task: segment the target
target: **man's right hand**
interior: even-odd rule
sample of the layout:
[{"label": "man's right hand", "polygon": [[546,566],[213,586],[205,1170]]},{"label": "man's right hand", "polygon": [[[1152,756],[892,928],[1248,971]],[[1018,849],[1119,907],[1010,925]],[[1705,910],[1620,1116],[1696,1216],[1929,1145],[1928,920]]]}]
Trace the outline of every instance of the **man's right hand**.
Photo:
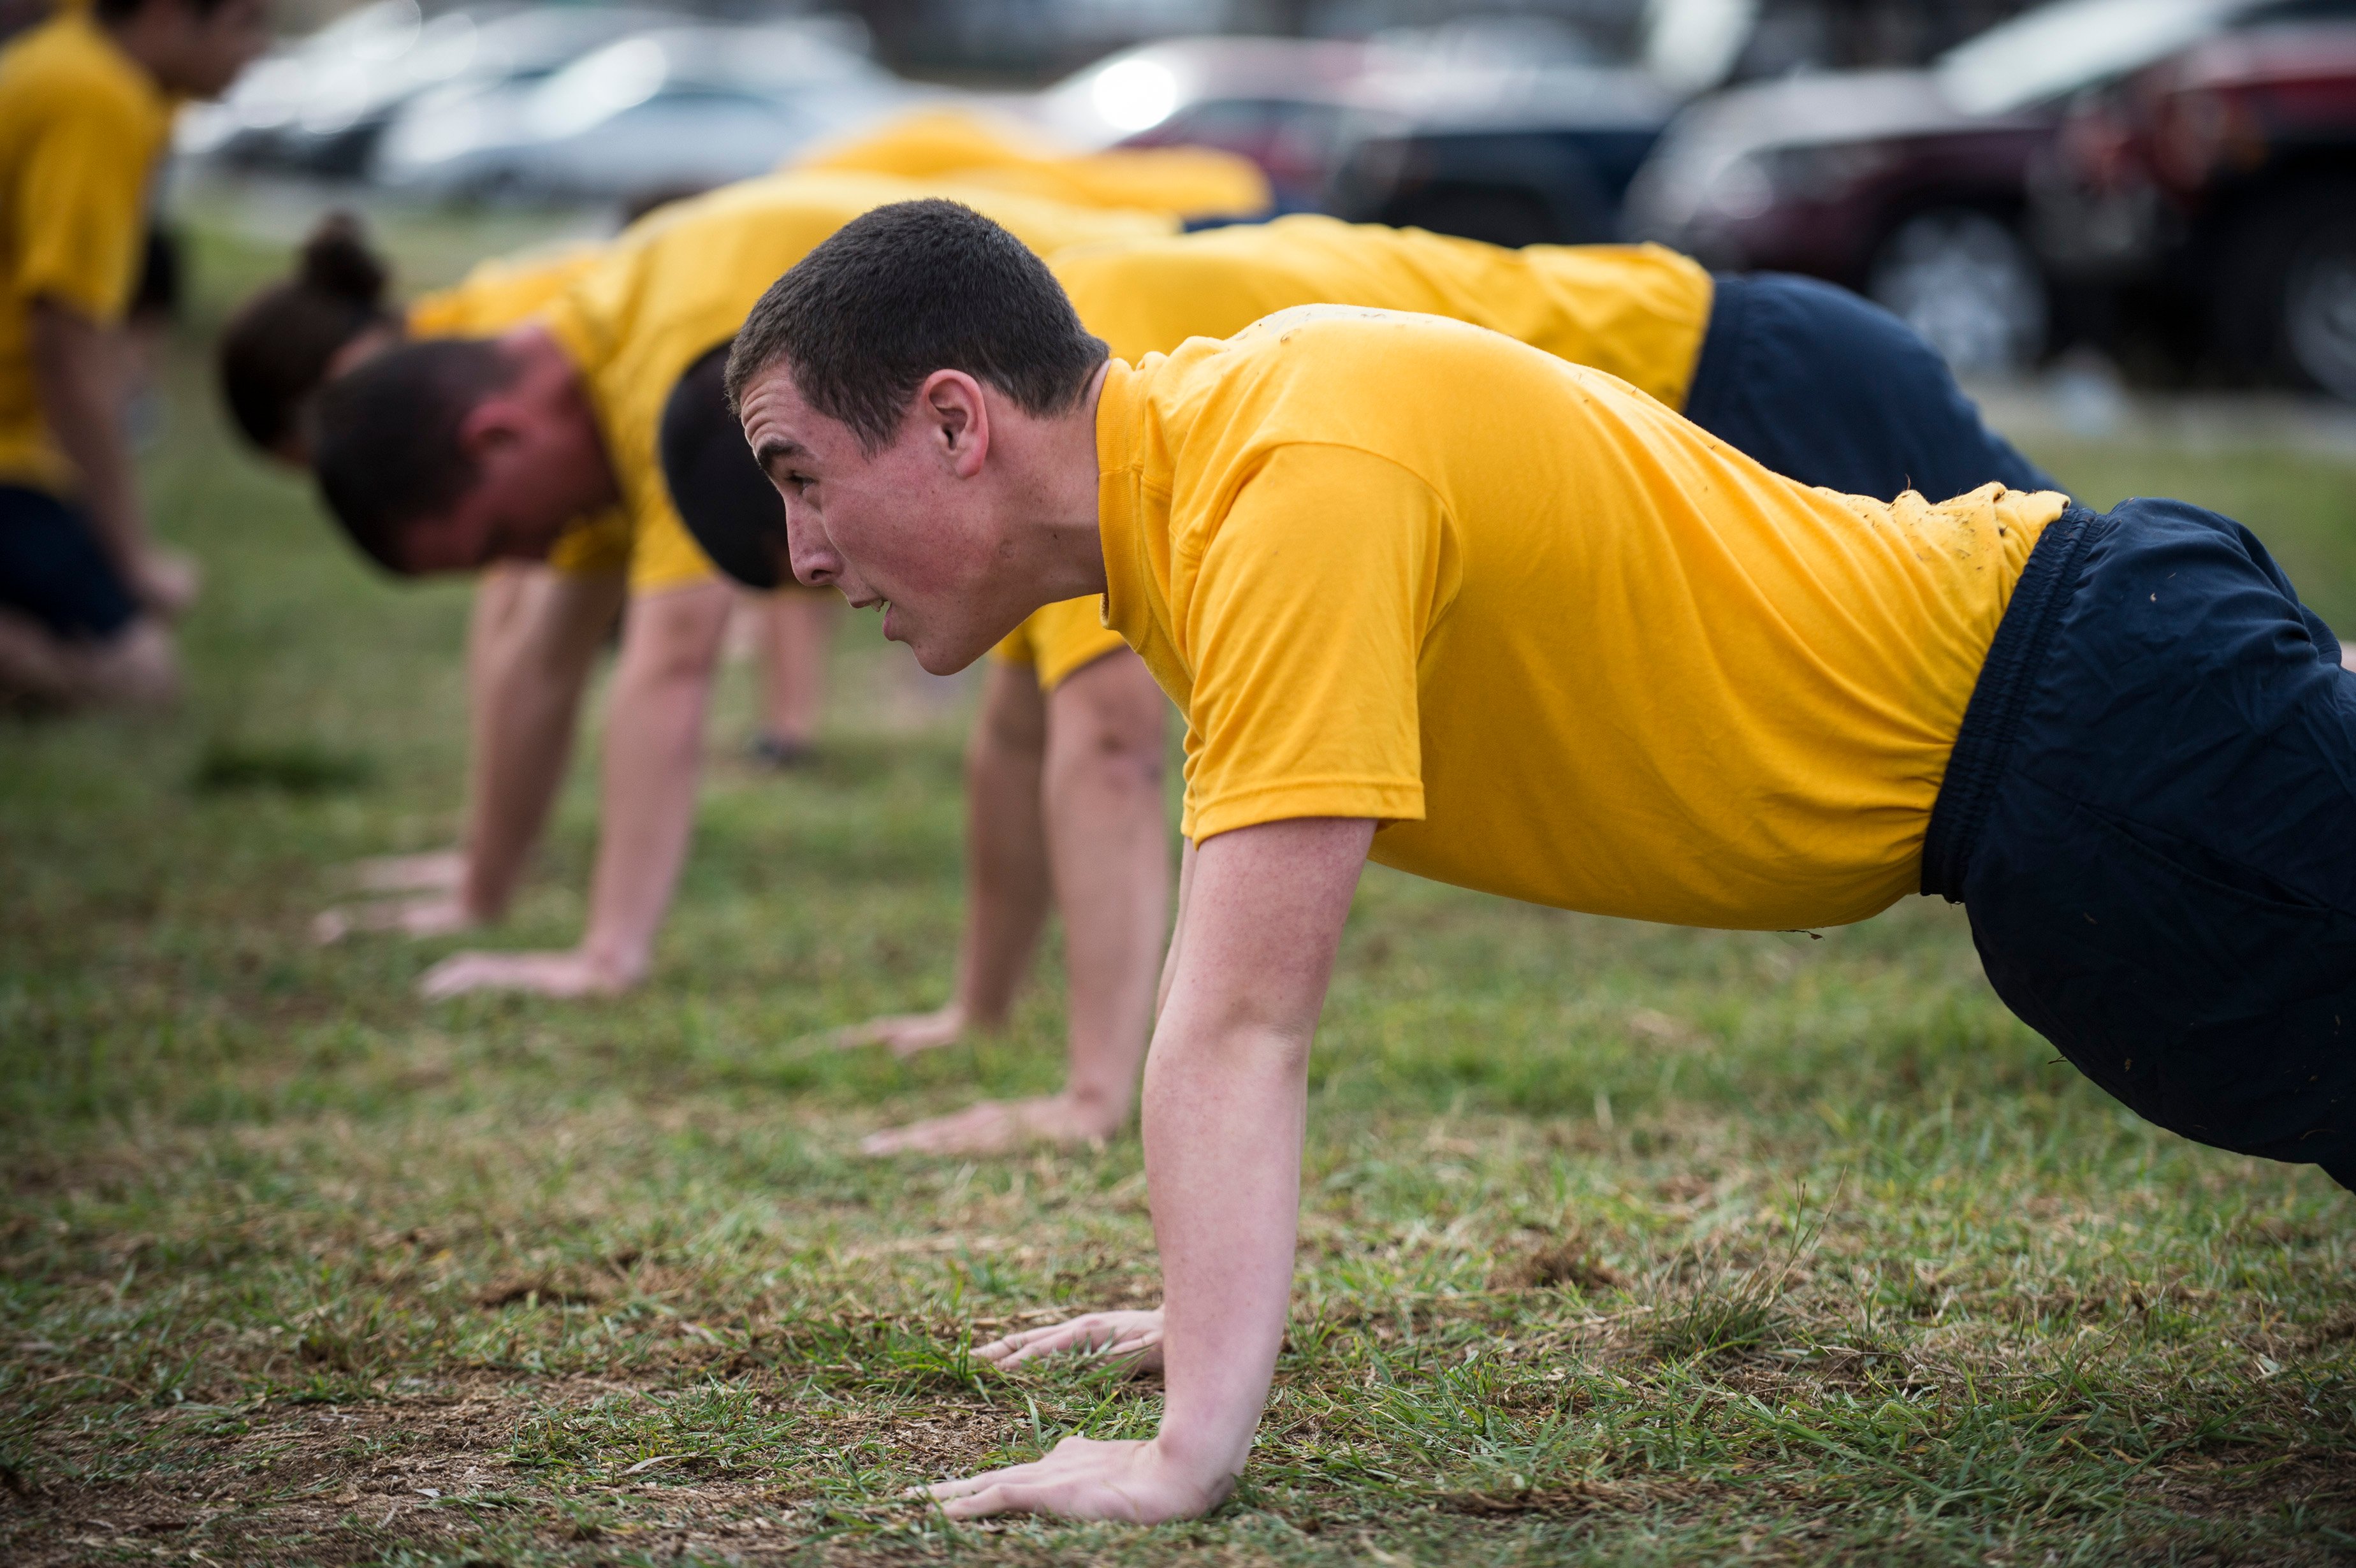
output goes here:
[{"label": "man's right hand", "polygon": [[354,890],[369,894],[423,892],[455,893],[463,884],[467,871],[464,849],[453,848],[411,854],[366,858],[341,869],[338,876]]},{"label": "man's right hand", "polygon": [[1160,1307],[1149,1310],[1130,1310],[1093,1313],[1041,1328],[1025,1330],[978,1347],[972,1353],[1002,1371],[1051,1354],[1079,1353],[1116,1361],[1128,1359],[1131,1374],[1159,1372],[1162,1367],[1163,1313]]},{"label": "man's right hand", "polygon": [[321,945],[332,944],[355,933],[398,933],[420,939],[451,934],[487,923],[450,893],[434,892],[412,897],[386,899],[339,905],[315,917],[312,931],[315,941]]},{"label": "man's right hand", "polygon": [[839,1030],[833,1040],[839,1049],[851,1049],[874,1044],[887,1045],[897,1057],[906,1058],[925,1051],[955,1044],[965,1032],[969,1020],[965,1007],[954,1001],[930,1012],[886,1016]]},{"label": "man's right hand", "polygon": [[598,957],[583,948],[558,952],[463,952],[450,955],[431,967],[419,982],[418,990],[426,1000],[442,1000],[474,992],[517,992],[565,999],[617,995],[632,987],[643,973],[643,967],[628,968]]}]

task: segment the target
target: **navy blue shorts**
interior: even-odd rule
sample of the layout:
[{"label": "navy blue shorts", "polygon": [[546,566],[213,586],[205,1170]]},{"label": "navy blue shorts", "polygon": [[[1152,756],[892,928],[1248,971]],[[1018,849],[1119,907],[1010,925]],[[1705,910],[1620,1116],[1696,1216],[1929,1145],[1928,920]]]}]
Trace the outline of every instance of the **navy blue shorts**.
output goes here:
[{"label": "navy blue shorts", "polygon": [[79,509],[50,494],[27,487],[0,485],[0,605],[28,615],[59,637],[105,641],[116,636],[138,613],[137,604]]},{"label": "navy blue shorts", "polygon": [[2262,544],[2234,521],[2178,501],[2130,500],[2105,516],[2072,507],[2043,534],[2017,587],[1971,700],[1928,828],[1922,891],[1964,902],[1988,977],[2003,1001],[2098,1084],[2149,1120],[2204,1144],[2275,1159],[2319,1164],[2345,1184],[2356,1174],[2356,676],[2341,670],[2337,639],[2301,603]]},{"label": "navy blue shorts", "polygon": [[1719,275],[1711,315],[1684,409],[1685,417],[1772,470],[1809,485],[1890,500],[1910,488],[1934,501],[1965,494],[1993,481],[2023,492],[2061,487],[1987,425],[1933,348],[1896,316],[1847,290],[1813,279],[1764,273]]}]

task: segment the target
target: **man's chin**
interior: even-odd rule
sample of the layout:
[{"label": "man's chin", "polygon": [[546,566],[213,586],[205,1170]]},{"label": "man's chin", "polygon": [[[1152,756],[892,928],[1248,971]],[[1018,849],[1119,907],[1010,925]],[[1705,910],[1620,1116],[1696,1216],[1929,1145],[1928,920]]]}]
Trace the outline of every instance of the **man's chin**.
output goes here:
[{"label": "man's chin", "polygon": [[995,640],[984,641],[975,646],[966,646],[962,641],[954,644],[925,636],[921,633],[912,635],[904,633],[894,639],[906,643],[919,666],[930,675],[951,676],[965,670],[990,650]]}]

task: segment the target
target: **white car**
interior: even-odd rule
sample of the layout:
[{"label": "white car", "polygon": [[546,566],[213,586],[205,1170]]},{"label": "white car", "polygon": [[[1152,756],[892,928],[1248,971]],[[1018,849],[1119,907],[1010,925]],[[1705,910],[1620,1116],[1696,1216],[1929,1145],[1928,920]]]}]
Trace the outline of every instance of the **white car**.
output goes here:
[{"label": "white car", "polygon": [[365,173],[382,133],[409,102],[436,90],[479,90],[541,80],[593,49],[675,20],[662,12],[620,7],[552,7],[485,3],[425,17],[413,0],[380,0],[273,54],[247,71],[221,103],[193,106],[182,118],[178,142],[182,152],[252,166],[284,168],[335,177]]},{"label": "white car", "polygon": [[824,21],[756,26],[672,26],[621,37],[539,80],[446,86],[409,101],[380,138],[369,173],[388,187],[444,198],[620,199],[701,188],[763,173],[798,147],[859,129],[908,106],[922,94],[863,56],[859,31]]}]

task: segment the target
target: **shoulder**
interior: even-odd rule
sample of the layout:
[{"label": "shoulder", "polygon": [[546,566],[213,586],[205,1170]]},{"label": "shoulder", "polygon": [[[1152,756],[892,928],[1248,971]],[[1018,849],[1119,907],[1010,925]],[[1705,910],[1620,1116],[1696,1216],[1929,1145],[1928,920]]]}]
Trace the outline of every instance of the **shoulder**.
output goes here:
[{"label": "shoulder", "polygon": [[68,14],[39,26],[0,52],[0,99],[11,100],[16,115],[46,121],[58,120],[142,137],[154,132],[169,118],[161,93],[81,16]]}]

